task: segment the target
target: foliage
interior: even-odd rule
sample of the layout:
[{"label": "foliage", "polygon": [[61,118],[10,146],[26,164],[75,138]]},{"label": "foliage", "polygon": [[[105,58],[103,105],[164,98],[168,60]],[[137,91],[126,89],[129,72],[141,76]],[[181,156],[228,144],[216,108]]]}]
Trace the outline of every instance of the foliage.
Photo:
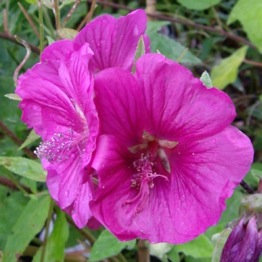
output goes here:
[{"label": "foliage", "polygon": [[[5,0],[0,3],[0,45],[1,49],[0,58],[0,171],[0,260],[9,262],[16,261],[19,256],[21,261],[27,261],[25,257],[30,257],[32,261],[87,261],[87,256],[92,261],[99,261],[109,257],[111,261],[134,261],[142,251],[135,241],[121,243],[106,230],[76,229],[69,217],[51,201],[46,191],[44,172],[32,153],[38,144],[38,136],[31,131],[20,121],[21,113],[17,107],[19,98],[13,95],[15,86],[14,72],[23,59],[26,52],[24,47],[15,42],[14,34],[31,44],[31,55],[19,70],[19,75],[39,60],[40,48],[60,38],[73,38],[88,14],[87,20],[103,13],[110,13],[116,16],[127,13],[128,8],[145,8],[141,1],[117,1],[98,4],[94,11],[86,1],[48,1],[24,0],[19,3],[14,0]],[[233,98],[238,114],[234,124],[249,136],[254,144],[256,152],[253,166],[245,180],[255,192],[262,177],[262,131],[262,124],[262,76],[261,72],[262,64],[262,35],[258,33],[262,25],[262,0],[232,0],[228,1],[210,0],[201,1],[189,0],[159,0],[155,7],[155,13],[148,25],[147,33],[151,39],[151,49],[190,67],[208,88],[214,86],[227,92]],[[227,207],[220,221],[203,235],[188,243],[174,246],[168,245],[150,249],[155,258],[164,261],[219,261],[224,244],[230,232],[225,226],[239,217],[239,205],[246,193],[240,186],[227,202]],[[137,52],[138,58],[144,51],[144,44],[142,40]],[[56,7],[51,4],[57,3]]]}]

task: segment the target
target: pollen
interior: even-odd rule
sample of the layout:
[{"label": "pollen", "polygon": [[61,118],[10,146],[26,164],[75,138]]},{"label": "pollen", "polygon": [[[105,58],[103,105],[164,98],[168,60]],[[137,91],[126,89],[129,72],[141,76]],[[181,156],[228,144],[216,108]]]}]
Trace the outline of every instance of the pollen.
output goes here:
[{"label": "pollen", "polygon": [[36,149],[34,152],[37,156],[38,158],[42,159],[46,159],[49,163],[59,162],[63,160],[68,159],[72,153],[73,152],[71,151],[76,149],[79,154],[79,155],[83,154],[85,150],[83,141],[84,143],[86,136],[84,136],[74,132],[72,129],[68,129],[67,131],[63,133],[59,132],[60,133],[56,133],[48,140],[40,143],[40,144]]}]

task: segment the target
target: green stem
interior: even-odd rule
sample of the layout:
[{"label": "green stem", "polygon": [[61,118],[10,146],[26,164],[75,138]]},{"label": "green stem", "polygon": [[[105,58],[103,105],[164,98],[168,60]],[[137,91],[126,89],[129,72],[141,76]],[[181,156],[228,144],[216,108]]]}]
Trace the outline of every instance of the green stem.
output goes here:
[{"label": "green stem", "polygon": [[54,2],[53,11],[55,16],[56,30],[59,30],[60,28],[60,15],[59,4],[59,0],[54,0]]},{"label": "green stem", "polygon": [[43,15],[43,5],[42,0],[38,0],[38,6],[39,22],[39,29],[40,45],[40,54],[43,50],[44,46],[44,32]]},{"label": "green stem", "polygon": [[92,246],[95,241],[97,239],[91,234],[87,228],[79,229],[75,224],[69,215],[66,215],[66,218],[69,223],[77,229],[78,229],[81,234],[89,241]]},{"label": "green stem", "polygon": [[54,204],[53,200],[51,200],[49,208],[48,218],[47,219],[45,229],[45,236],[43,244],[43,248],[42,250],[40,262],[44,262],[45,260],[45,256],[46,248],[48,240],[49,231],[50,225],[52,218],[54,206]]},{"label": "green stem", "polygon": [[45,23],[47,29],[48,27],[49,33],[52,39],[56,39],[55,38],[54,28],[51,20],[47,10],[45,7],[43,10],[43,12]]}]

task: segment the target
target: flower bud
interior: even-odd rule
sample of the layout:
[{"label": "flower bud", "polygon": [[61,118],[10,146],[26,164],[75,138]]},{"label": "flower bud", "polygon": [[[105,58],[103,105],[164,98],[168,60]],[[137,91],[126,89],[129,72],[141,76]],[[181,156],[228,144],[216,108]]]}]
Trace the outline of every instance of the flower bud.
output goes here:
[{"label": "flower bud", "polygon": [[258,262],[260,256],[262,252],[262,231],[259,232],[257,225],[256,219],[254,216],[247,221],[246,222],[246,218],[242,218],[234,228],[228,238],[223,250],[221,258],[221,262]]}]

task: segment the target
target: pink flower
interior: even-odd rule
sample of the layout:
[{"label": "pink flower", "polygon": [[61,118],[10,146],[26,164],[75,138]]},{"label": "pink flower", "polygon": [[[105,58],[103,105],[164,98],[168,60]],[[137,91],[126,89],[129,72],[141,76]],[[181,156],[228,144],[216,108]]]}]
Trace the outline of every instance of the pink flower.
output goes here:
[{"label": "pink flower", "polygon": [[214,88],[208,89],[184,67],[157,54],[148,54],[139,59],[136,66],[136,72],[134,76],[129,72],[116,67],[98,72],[95,82],[96,94],[95,101],[101,125],[101,135],[92,165],[97,172],[99,179],[99,186],[96,192],[96,197],[90,204],[93,214],[101,223],[121,240],[129,240],[137,237],[154,242],[182,243],[190,240],[202,233],[210,226],[216,224],[225,206],[225,200],[232,195],[234,189],[243,178],[249,169],[253,156],[253,150],[249,139],[242,133],[230,125],[235,116],[235,108],[229,97],[224,93]]},{"label": "pink flower", "polygon": [[117,19],[109,15],[102,15],[86,25],[79,33],[74,40],[76,44],[81,45],[88,42],[94,53],[94,57],[90,61],[90,69],[97,72],[110,67],[119,67],[131,70],[134,61],[136,49],[140,38],[142,37],[145,42],[147,53],[149,50],[149,41],[148,37],[144,35],[146,28],[146,13],[142,10],[136,10],[127,15]]},{"label": "pink flower", "polygon": [[149,50],[149,39],[144,35],[146,27],[146,13],[142,10],[137,10],[124,17],[116,19],[108,15],[100,16],[86,26],[73,41],[65,40],[56,42],[45,49],[41,56],[41,62],[37,64],[20,77],[16,91],[22,99],[20,106],[23,112],[22,119],[29,127],[34,129],[42,138],[43,142],[36,151],[48,173],[47,184],[51,195],[64,210],[71,214],[75,222],[79,227],[83,227],[92,216],[89,206],[89,202],[93,196],[93,185],[91,178],[92,171],[90,167],[92,156],[96,146],[96,140],[98,132],[98,119],[93,100],[93,78],[90,72],[97,72],[109,67],[121,67],[131,70],[135,57],[135,53],[140,37],[145,38],[146,49]]},{"label": "pink flower", "polygon": [[19,106],[23,112],[22,119],[29,127],[34,129],[42,138],[43,142],[36,151],[37,154],[48,173],[47,178],[47,185],[51,195],[55,199],[62,209],[69,210],[74,219],[76,224],[81,227],[85,225],[92,215],[89,206],[89,201],[92,197],[93,190],[88,171],[93,152],[96,146],[96,139],[98,131],[98,119],[93,99],[93,78],[88,69],[88,62],[91,58],[93,54],[88,44],[84,44],[81,48],[77,49],[74,45],[72,41],[66,40],[56,42],[45,49],[41,57],[41,61],[19,78],[16,93],[23,99]]}]

